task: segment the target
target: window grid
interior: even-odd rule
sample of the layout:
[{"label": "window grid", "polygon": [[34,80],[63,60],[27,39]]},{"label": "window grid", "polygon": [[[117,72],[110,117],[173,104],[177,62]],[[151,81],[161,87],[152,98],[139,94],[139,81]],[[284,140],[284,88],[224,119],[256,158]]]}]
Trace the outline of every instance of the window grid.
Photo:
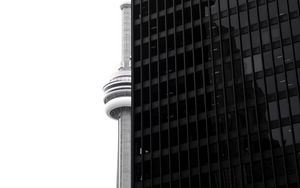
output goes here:
[{"label": "window grid", "polygon": [[[271,153],[268,158],[272,160],[273,176],[271,185],[276,185],[278,179],[284,179],[285,183],[295,183],[295,179],[290,180],[288,176],[288,162],[285,158],[291,154],[295,159],[299,158],[299,149],[297,141],[296,129],[299,122],[299,114],[292,114],[292,108],[291,97],[299,97],[299,60],[296,55],[296,46],[300,37],[292,34],[292,21],[299,18],[299,11],[279,16],[278,0],[265,2],[261,1],[250,1],[246,4],[230,7],[233,0],[228,0],[225,7],[216,1],[218,6],[214,7],[217,13],[212,15],[212,6],[208,0],[208,12],[206,16],[206,6],[198,1],[173,0],[173,6],[164,1],[164,8],[155,7],[155,11],[148,15],[153,9],[152,2],[159,6],[160,0],[144,1],[135,0],[132,6],[140,8],[132,10],[134,16],[137,9],[142,15],[133,18],[134,26],[139,26],[140,33],[138,39],[133,36],[133,70],[140,70],[140,72],[133,71],[133,106],[133,127],[139,127],[133,131],[134,138],[140,138],[140,145],[142,149],[137,157],[136,147],[134,153],[134,164],[142,164],[140,171],[143,176],[145,171],[149,170],[149,175],[133,180],[136,187],[152,187],[163,184],[173,188],[172,184],[164,184],[165,182],[178,181],[180,186],[193,187],[195,180],[191,177],[199,177],[197,183],[205,185],[205,178],[207,173],[209,187],[237,185],[235,176],[230,176],[225,184],[223,169],[233,173],[236,169],[242,173],[242,186],[256,185],[263,187],[270,183],[270,178],[266,179],[263,172],[259,177],[255,173],[257,169],[261,169],[265,164],[266,154]],[[292,144],[278,149],[273,140],[266,141],[272,146],[268,149],[263,149],[265,133],[273,139],[274,128],[279,127],[280,134],[279,142],[283,141],[285,132],[283,132],[289,125],[292,132]],[[230,15],[236,15],[240,26],[241,14],[246,15],[248,24],[243,28],[222,28],[223,19],[231,25]],[[276,12],[269,22],[260,22],[260,16],[259,7],[267,6],[267,17],[269,17],[269,6],[272,2],[276,4]],[[274,77],[275,89],[270,97],[266,94],[262,97],[258,95],[258,80],[262,80],[262,92],[266,93],[269,87],[266,77]],[[164,16],[164,26],[169,24],[167,17],[169,13],[173,13],[173,27],[160,30],[158,18]],[[284,172],[283,176],[278,176],[275,172],[275,159],[282,157]],[[229,147],[232,139],[237,141],[238,147],[238,156],[230,160],[231,151]],[[159,133],[159,151],[152,151],[153,145],[152,136],[146,137],[155,133]],[[273,59],[271,69],[265,69],[266,60],[263,56],[264,52],[270,52]],[[286,64],[284,46],[292,46],[292,61]],[[289,88],[287,71],[294,71],[296,87]],[[261,127],[260,122],[259,106],[265,106],[265,123],[268,127]],[[169,174],[162,174],[163,163],[161,159],[169,155]],[[266,28],[269,32],[269,44],[262,46],[262,37],[261,30]],[[282,38],[281,22],[289,25],[288,40]],[[191,167],[191,159],[194,148],[198,154],[198,168]],[[190,127],[192,123],[196,124],[196,142],[190,140]],[[224,165],[221,156],[223,152],[224,140],[227,148],[227,161],[224,168],[216,168]],[[256,12],[259,24],[250,24],[250,10]],[[176,128],[178,145],[171,146],[172,139],[170,131]],[[178,171],[174,174],[172,170],[173,164],[171,160],[174,153],[177,158]],[[233,103],[227,104],[227,88],[233,89]],[[154,125],[152,116],[156,107],[158,111],[159,119],[158,125]],[[153,177],[153,167],[159,159],[159,177]],[[220,131],[219,117],[225,117],[225,133]],[[196,34],[194,29],[200,25],[200,42],[193,42]],[[254,48],[253,37],[255,38],[253,31],[257,31],[260,46]],[[275,61],[279,56],[273,54],[275,48],[281,54],[283,61],[276,65]],[[199,150],[206,146],[206,155],[208,162],[203,161]],[[181,10],[181,23],[176,28],[176,16],[175,12]],[[198,18],[194,20],[193,11],[194,5],[199,7],[200,14]],[[278,27],[279,32],[279,38],[273,41],[272,29]],[[154,78],[151,64],[158,62],[157,70],[158,76]],[[238,37],[240,49],[235,53],[236,44],[229,37]],[[158,99],[154,98],[151,93],[156,91],[151,87],[157,83]],[[226,65],[231,71],[231,78],[226,82]],[[135,117],[137,113],[141,114],[140,125],[136,125]],[[186,113],[182,117],[180,100],[184,103]],[[185,128],[187,141],[181,136],[182,124]],[[201,53],[200,58],[203,62],[196,62],[196,51]],[[281,118],[286,100],[288,112]],[[299,161],[296,160],[296,176],[299,177]],[[156,19],[156,29],[151,28],[151,19]],[[234,120],[235,124],[233,130],[229,130],[229,122]],[[244,35],[249,35],[249,45],[245,45]],[[157,56],[151,56],[151,47],[157,50]],[[196,76],[196,72],[202,72],[202,79],[198,81]],[[167,147],[162,138],[163,133],[167,133]],[[170,57],[174,57],[175,69],[171,69],[171,61]],[[269,108],[272,102],[277,108],[277,113]],[[194,113],[189,102],[195,100]],[[201,138],[201,131],[205,126],[205,137]],[[249,64],[245,67],[245,61],[246,57],[250,57]],[[229,48],[229,54],[223,51],[223,46]],[[175,119],[171,117],[175,103]],[[150,45],[152,39],[157,40],[156,45]],[[181,165],[187,160],[187,170]],[[204,23],[209,25],[208,31],[203,27]],[[174,49],[170,48],[172,41],[173,36],[174,42]],[[220,26],[214,31],[215,22]],[[236,85],[241,85],[241,92],[237,89]],[[199,89],[197,82],[204,83]],[[217,179],[220,185],[212,184]],[[220,69],[221,76],[215,75]],[[260,65],[255,64],[260,57]],[[236,75],[238,69],[242,77]],[[242,102],[237,99],[242,94]],[[171,85],[173,78],[176,86]],[[167,118],[162,116],[165,110]],[[288,2],[286,9],[290,10]],[[142,29],[147,26],[147,32]],[[248,47],[245,52],[242,47]],[[234,114],[233,118],[227,114]],[[177,36],[182,37],[176,41]],[[180,82],[182,76],[184,83]],[[227,38],[229,43],[224,43]],[[218,48],[213,47],[218,43]],[[258,146],[253,146],[256,141]],[[258,147],[259,153],[255,154]],[[255,72],[258,66],[259,72]],[[149,76],[145,77],[146,71]],[[274,120],[273,114],[277,115]],[[279,87],[284,89],[279,91]],[[253,93],[252,98],[249,94]],[[180,91],[183,86],[184,90]]]}]

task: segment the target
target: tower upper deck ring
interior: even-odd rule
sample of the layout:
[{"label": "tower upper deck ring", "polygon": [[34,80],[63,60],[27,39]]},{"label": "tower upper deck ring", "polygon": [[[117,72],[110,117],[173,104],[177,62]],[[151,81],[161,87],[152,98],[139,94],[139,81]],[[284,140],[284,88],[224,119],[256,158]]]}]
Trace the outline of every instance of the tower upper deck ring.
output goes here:
[{"label": "tower upper deck ring", "polygon": [[118,119],[119,117],[120,110],[126,108],[130,108],[131,104],[131,71],[129,70],[120,70],[120,71],[113,74],[112,79],[103,88],[104,92],[104,96],[105,110],[108,116],[114,119]]}]

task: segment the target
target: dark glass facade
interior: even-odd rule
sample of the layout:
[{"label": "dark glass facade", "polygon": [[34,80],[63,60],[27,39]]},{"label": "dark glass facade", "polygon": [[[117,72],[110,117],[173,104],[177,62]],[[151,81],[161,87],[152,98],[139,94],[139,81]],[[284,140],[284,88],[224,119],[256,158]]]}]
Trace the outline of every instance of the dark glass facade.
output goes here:
[{"label": "dark glass facade", "polygon": [[133,142],[133,188],[249,188],[300,188],[300,89],[300,0],[132,0],[132,52],[133,98],[132,102]]}]

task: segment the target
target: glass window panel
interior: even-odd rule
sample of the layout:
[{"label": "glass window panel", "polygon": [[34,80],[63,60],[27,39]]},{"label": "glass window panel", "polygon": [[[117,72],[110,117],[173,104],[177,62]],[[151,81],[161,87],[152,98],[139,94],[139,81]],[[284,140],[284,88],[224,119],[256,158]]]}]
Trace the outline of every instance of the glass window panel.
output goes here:
[{"label": "glass window panel", "polygon": [[244,67],[244,74],[247,75],[254,73],[253,72],[252,60],[251,56],[249,57],[247,57],[243,59]]},{"label": "glass window panel", "polygon": [[234,100],[233,95],[234,97],[233,88],[232,87],[228,87],[227,89],[226,87],[226,101],[227,105],[230,105],[234,103]]},{"label": "glass window panel", "polygon": [[[288,174],[292,174],[296,173],[296,168],[297,170],[296,165],[296,160],[294,156],[294,154],[291,154],[287,155],[285,160],[286,162],[286,169]],[[291,186],[290,186],[288,187],[293,187]]]},{"label": "glass window panel", "polygon": [[289,117],[289,108],[288,101],[287,99],[283,99],[279,101],[280,109],[281,118],[285,118]]},{"label": "glass window panel", "polygon": [[267,107],[265,103],[262,104],[257,106],[258,119],[259,123],[260,130],[268,129],[267,128],[267,114],[268,116],[267,111]]},{"label": "glass window panel", "polygon": [[261,34],[262,42],[263,45],[270,43],[270,39],[269,30],[268,28],[265,28],[261,30]]},{"label": "glass window panel", "polygon": [[227,5],[228,7],[227,2],[228,1],[221,0],[220,1],[220,7],[221,11],[227,10]]},{"label": "glass window panel", "polygon": [[231,64],[229,64],[225,63],[224,66],[224,71],[225,83],[227,83],[232,80],[232,71]]},{"label": "glass window panel", "polygon": [[244,110],[239,110],[237,113],[238,117],[237,115],[238,122],[238,126],[241,130],[242,129],[246,127],[246,115]]},{"label": "glass window panel", "polygon": [[198,130],[198,134],[200,139],[205,138],[207,137],[207,133],[206,124],[204,120],[200,120],[198,124],[199,124]]},{"label": "glass window panel", "polygon": [[[300,42],[294,44],[294,49],[296,53],[295,52],[295,57],[297,61],[300,60],[300,53],[297,52],[300,52]],[[299,25],[298,26],[299,28]]]},{"label": "glass window panel", "polygon": [[232,40],[232,51],[235,52],[240,52],[241,48],[240,42],[240,38],[237,36],[238,37],[234,37]]},{"label": "glass window panel", "polygon": [[242,36],[242,43],[243,51],[250,49],[250,39],[249,34],[245,34],[243,35]]},{"label": "glass window panel", "polygon": [[228,129],[231,131],[236,129],[236,117],[234,112],[229,112],[227,115],[227,121]]},{"label": "glass window panel", "polygon": [[300,68],[297,69],[298,80],[298,84],[300,84]]},{"label": "glass window panel", "polygon": [[222,115],[218,117],[218,131],[221,133],[225,133],[226,132],[226,128],[225,117],[226,116]]},{"label": "glass window panel", "polygon": [[187,23],[191,21],[191,9],[192,8],[188,7],[184,9],[184,22]]},{"label": "glass window panel", "polygon": [[236,0],[238,1],[238,5],[242,5],[246,3],[246,0]]},{"label": "glass window panel", "polygon": [[275,81],[274,76],[269,76],[271,77],[267,77],[266,79],[267,93],[270,94],[275,93]]},{"label": "glass window panel", "polygon": [[284,39],[290,37],[290,29],[289,22],[285,22],[281,23],[281,30],[282,38]]},{"label": "glass window panel", "polygon": [[212,69],[206,69],[205,72],[205,80],[206,86],[213,84],[213,76]]},{"label": "glass window panel", "polygon": [[300,22],[300,18],[299,17],[295,19],[293,19],[291,20],[292,28],[292,34],[295,36],[300,34],[300,26],[299,28]]},{"label": "glass window panel", "polygon": [[286,64],[294,62],[293,61],[293,50],[291,45],[287,45],[289,46],[284,46],[284,61]]},{"label": "glass window panel", "polygon": [[230,140],[229,141],[229,146],[230,156],[233,157],[237,157],[238,155],[238,150],[239,152],[237,145],[238,145],[237,140],[238,139],[232,139]]},{"label": "glass window panel", "polygon": [[273,168],[272,161],[271,159],[267,159],[265,160],[264,160],[263,164],[264,168],[263,169],[264,173],[264,177],[267,179],[271,179],[273,176]]},{"label": "glass window panel", "polygon": [[279,92],[282,91],[284,91],[286,86],[286,82],[285,78],[284,73],[279,73],[281,74],[277,74],[276,79],[277,77],[277,88]]},{"label": "glass window panel", "polygon": [[259,79],[257,80],[256,81],[256,94],[258,98],[263,97],[261,98],[265,97],[265,90],[264,86],[265,88],[264,81],[263,79]]},{"label": "glass window panel", "polygon": [[208,151],[206,146],[202,146],[202,148],[201,146],[199,150],[200,160],[200,164],[207,164],[208,160]]},{"label": "glass window panel", "polygon": [[228,158],[228,146],[226,141],[221,141],[223,142],[219,143],[219,152],[220,160],[227,160]]},{"label": "glass window panel", "polygon": [[272,54],[269,50],[268,52],[264,52],[263,54],[264,64],[264,68],[267,69],[272,68],[273,67]]},{"label": "glass window panel", "polygon": [[[298,124],[294,124],[294,131],[295,139],[295,143],[298,144],[300,143],[300,135],[299,137],[300,133],[300,123],[296,123]],[[299,156],[300,158],[300,155]]]},{"label": "glass window panel", "polygon": [[275,66],[281,65],[283,62],[283,57],[282,52],[280,48],[273,50],[274,57],[275,61]]},{"label": "glass window panel", "polygon": [[238,17],[237,14],[232,15],[230,16],[231,26],[232,27],[235,29],[238,29],[239,27],[238,21]]},{"label": "glass window panel", "polygon": [[[257,129],[257,119],[256,112],[255,108],[251,108],[253,107],[249,108],[247,112],[248,120],[248,125],[251,131],[253,131]],[[253,138],[251,141],[252,142],[254,142]]]},{"label": "glass window panel", "polygon": [[[216,0],[215,3],[210,6],[211,8],[211,14],[215,14],[218,13],[219,4],[218,1],[220,0]],[[222,1],[223,0],[221,0],[221,1]]]},{"label": "glass window panel", "polygon": [[269,17],[271,18],[275,18],[277,15],[277,10],[276,12],[277,8],[276,3],[278,1],[272,1],[274,2],[270,2],[268,6],[269,12]]},{"label": "glass window panel", "polygon": [[235,94],[237,102],[238,103],[244,102],[244,91],[243,86],[244,85],[240,84],[235,86],[236,88],[235,92],[236,90],[236,96]]},{"label": "glass window panel", "polygon": [[289,0],[289,9],[291,12],[294,11],[298,10],[298,0]]},{"label": "glass window panel", "polygon": [[246,184],[251,184],[252,182],[252,178],[251,174],[252,176],[250,164],[248,163],[247,163],[243,165],[244,167],[244,180]]},{"label": "glass window panel", "polygon": [[221,23],[222,28],[221,26],[222,35],[223,34],[228,33],[229,24],[229,20],[228,17],[224,17],[226,18],[222,18]]},{"label": "glass window panel", "polygon": [[259,162],[255,162],[253,165],[253,178],[254,182],[258,182],[262,180],[262,172],[261,163]]},{"label": "glass window panel", "polygon": [[279,11],[279,15],[282,16],[286,14],[288,10],[287,3],[286,1],[288,0],[279,0],[278,3]]},{"label": "glass window panel", "polygon": [[270,121],[278,120],[279,115],[278,113],[277,102],[270,102],[269,105],[269,109]]},{"label": "glass window panel", "polygon": [[293,70],[289,71],[287,71],[287,78],[288,82],[287,80],[287,85],[289,89],[292,88],[293,88],[297,86],[297,83],[296,72]]},{"label": "glass window panel", "polygon": [[[204,10],[202,14],[202,17],[208,17],[209,15],[209,7],[208,6],[204,6]],[[203,14],[204,12],[204,16]]]},{"label": "glass window panel", "polygon": [[207,93],[206,98],[206,104],[207,110],[213,110],[215,107],[214,94],[212,91],[211,93]]},{"label": "glass window panel", "polygon": [[209,148],[210,162],[213,163],[214,163],[218,161],[218,151],[217,144],[212,144],[212,146],[211,144]]},{"label": "glass window panel", "polygon": [[225,106],[224,105],[224,101],[223,90],[217,90],[216,93],[216,100],[217,108]]},{"label": "glass window panel", "polygon": [[207,119],[207,124],[209,136],[213,136],[216,135],[216,121],[214,117],[210,118]]},{"label": "glass window panel", "polygon": [[276,163],[275,168],[275,172],[277,176],[278,177],[283,176],[285,174],[284,165],[283,157],[279,157],[275,158],[275,165]]},{"label": "glass window panel", "polygon": [[259,7],[259,17],[260,21],[268,20],[267,19],[267,9],[266,5],[263,5]]},{"label": "glass window panel", "polygon": [[182,12],[183,11],[179,10],[177,12],[176,10],[175,17],[175,22],[176,26],[178,26],[182,24]]},{"label": "glass window panel", "polygon": [[229,0],[229,7],[231,8],[236,7],[237,1],[235,0]]},{"label": "glass window panel", "polygon": [[300,113],[300,103],[299,98],[298,96],[294,96],[290,98],[290,102],[291,110],[292,115],[299,115]]},{"label": "glass window panel", "polygon": [[261,54],[256,54],[258,55],[254,55],[253,60],[254,58],[254,68],[255,72],[258,72],[263,70],[262,61],[262,59]]},{"label": "glass window panel", "polygon": [[243,12],[241,12],[240,15],[240,27],[242,28],[248,26],[248,19],[247,12],[245,11]]},{"label": "glass window panel", "polygon": [[293,135],[291,126],[287,126],[282,128],[283,136],[283,144],[284,146],[288,146],[293,144]]},{"label": "glass window panel", "polygon": [[266,132],[262,132],[261,135],[261,147],[262,151],[270,150],[271,146],[270,148],[271,144],[271,139],[270,139],[271,137],[269,131],[264,131]]},{"label": "glass window panel", "polygon": [[254,48],[259,47],[260,43],[260,41],[259,32],[257,31],[255,31],[251,33],[252,44],[252,48]]},{"label": "glass window panel", "polygon": [[275,128],[277,129],[272,129],[272,143],[273,147],[277,148],[278,147],[282,147],[281,136],[280,128]]},{"label": "glass window panel", "polygon": [[280,33],[279,28],[276,24],[275,26],[271,26],[272,41],[274,42],[275,41],[280,40]]},{"label": "glass window panel", "polygon": [[251,9],[249,11],[249,15],[251,19],[250,20],[250,24],[254,24],[257,23],[258,17],[256,10],[256,8]]}]

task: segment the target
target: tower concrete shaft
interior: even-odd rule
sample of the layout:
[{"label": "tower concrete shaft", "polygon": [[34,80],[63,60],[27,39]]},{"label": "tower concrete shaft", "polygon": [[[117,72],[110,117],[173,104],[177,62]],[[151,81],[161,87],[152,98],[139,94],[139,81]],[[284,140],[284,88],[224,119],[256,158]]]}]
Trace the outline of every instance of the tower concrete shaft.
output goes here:
[{"label": "tower concrete shaft", "polygon": [[118,72],[115,73],[107,84],[103,88],[104,92],[104,96],[105,110],[108,116],[118,121],[118,153],[117,184],[117,188],[131,188],[131,140],[132,142],[131,135],[131,62],[130,58],[131,52],[131,4],[128,2],[121,4],[122,16],[122,57],[121,66]]},{"label": "tower concrete shaft", "polygon": [[119,121],[118,134],[119,140],[118,146],[119,144],[118,151],[118,164],[117,185],[118,183],[117,188],[131,188],[131,112],[130,108],[128,108],[121,112],[120,119],[119,117]]}]

